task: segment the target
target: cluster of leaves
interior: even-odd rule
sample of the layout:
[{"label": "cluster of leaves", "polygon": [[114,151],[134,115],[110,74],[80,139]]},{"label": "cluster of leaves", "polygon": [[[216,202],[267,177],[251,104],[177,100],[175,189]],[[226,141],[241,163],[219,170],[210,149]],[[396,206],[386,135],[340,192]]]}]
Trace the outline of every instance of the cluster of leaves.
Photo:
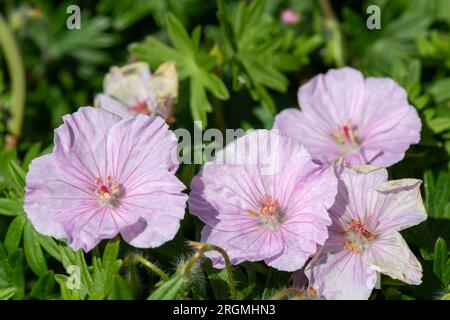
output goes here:
[{"label": "cluster of leaves", "polygon": [[[200,120],[203,128],[271,128],[275,114],[285,107],[297,107],[296,94],[299,85],[329,68],[350,65],[362,70],[366,76],[386,76],[396,79],[406,90],[411,104],[418,110],[423,122],[421,142],[409,150],[402,162],[389,169],[391,178],[417,177],[424,180],[424,199],[429,218],[426,222],[403,232],[408,243],[421,261],[424,269],[423,285],[410,286],[386,277],[381,278],[381,290],[374,290],[373,299],[416,299],[449,298],[450,262],[448,246],[450,242],[450,2],[443,0],[350,1],[302,0],[269,1],[195,0],[125,1],[101,0],[95,5],[87,1],[77,1],[82,13],[81,30],[68,30],[66,9],[74,1],[65,1],[56,7],[43,0],[29,0],[18,4],[12,1],[1,2],[0,7],[21,49],[27,82],[25,123],[20,142],[14,149],[0,142],[0,299],[160,299],[164,298],[225,299],[233,296],[227,271],[213,269],[208,259],[200,259],[188,273],[185,268],[194,255],[185,240],[198,241],[202,223],[187,213],[176,239],[157,249],[139,251],[116,239],[103,243],[91,253],[74,252],[63,243],[37,233],[23,211],[24,182],[29,163],[36,157],[51,151],[52,130],[61,123],[61,115],[74,111],[79,106],[92,104],[94,94],[102,90],[103,76],[111,65],[121,65],[134,60],[146,61],[153,69],[166,60],[176,60],[180,81],[179,101],[176,106],[174,127],[193,128],[192,122]],[[274,270],[261,263],[245,263],[233,268],[236,296],[240,299],[267,299],[289,284],[290,274]],[[9,79],[5,61],[0,53],[0,135],[4,136],[10,113]],[[381,29],[369,30],[366,26],[368,5],[378,5],[381,11]],[[288,7],[298,13],[299,21],[290,25],[282,23],[279,13]],[[196,169],[194,165],[182,167],[180,177],[187,186]],[[169,274],[162,277],[144,267],[147,258]],[[80,270],[79,290],[72,288],[73,270]]]}]

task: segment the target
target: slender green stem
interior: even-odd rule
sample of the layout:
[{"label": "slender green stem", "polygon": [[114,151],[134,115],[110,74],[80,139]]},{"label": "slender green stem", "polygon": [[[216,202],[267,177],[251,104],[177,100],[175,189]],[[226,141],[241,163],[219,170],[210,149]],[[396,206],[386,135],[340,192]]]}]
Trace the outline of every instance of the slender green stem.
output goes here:
[{"label": "slender green stem", "polygon": [[271,300],[280,300],[290,295],[296,295],[301,299],[305,297],[305,294],[303,290],[292,288],[287,288],[289,289],[285,289],[279,292],[272,297]]},{"label": "slender green stem", "polygon": [[12,136],[12,144],[15,144],[21,133],[23,116],[24,112],[26,86],[25,79],[25,73],[19,49],[14,38],[3,17],[0,12],[0,45],[4,53],[8,68],[12,84],[11,85],[11,113],[12,117],[8,123],[8,129]]},{"label": "slender green stem", "polygon": [[329,0],[319,0],[319,4],[324,14],[326,27],[330,30],[331,34],[332,42],[333,55],[335,62],[338,67],[344,67],[345,63],[342,41],[343,43],[342,35],[339,24],[338,20],[336,18]]},{"label": "slender green stem", "polygon": [[170,278],[167,274],[155,265],[139,255],[133,255],[134,259],[141,263],[150,269],[161,277],[164,281],[168,281]]},{"label": "slender green stem", "polygon": [[237,300],[237,293],[236,288],[234,283],[234,279],[232,271],[232,267],[230,259],[228,255],[225,250],[217,246],[207,243],[201,243],[192,241],[189,242],[191,246],[199,248],[199,249],[188,262],[185,269],[185,274],[189,273],[192,268],[199,258],[209,251],[217,251],[223,256],[225,263],[228,276],[228,282],[230,290],[232,300]]},{"label": "slender green stem", "polygon": [[195,264],[204,254],[205,253],[211,249],[206,245],[202,245],[198,251],[193,255],[186,265],[184,272],[184,274],[188,274]]},{"label": "slender green stem", "polygon": [[326,20],[330,20],[334,19],[334,13],[331,5],[328,0],[319,0],[319,4],[321,8],[324,13]]}]

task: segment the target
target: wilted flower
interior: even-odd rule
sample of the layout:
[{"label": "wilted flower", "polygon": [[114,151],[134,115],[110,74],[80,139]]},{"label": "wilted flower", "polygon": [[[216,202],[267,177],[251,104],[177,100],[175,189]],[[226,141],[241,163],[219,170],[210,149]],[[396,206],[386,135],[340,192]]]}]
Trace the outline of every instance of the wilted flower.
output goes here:
[{"label": "wilted flower", "polygon": [[329,237],[320,252],[307,266],[305,272],[309,280],[309,285],[318,291],[320,295],[328,299],[367,299],[375,285],[377,280],[377,271],[410,284],[421,284],[422,268],[420,263],[407,246],[399,231],[417,224],[425,220],[427,216],[421,199],[420,190],[421,181],[414,179],[406,179],[387,181],[387,170],[370,166],[344,167],[337,168],[339,177],[338,192],[335,203],[329,210],[330,215],[333,222],[329,229]]},{"label": "wilted flower", "polygon": [[122,117],[122,118],[139,113],[160,116],[170,123],[172,120],[172,112],[173,106],[178,96],[178,80],[175,62],[169,62],[162,64],[152,75],[147,64],[142,62],[138,62],[121,67],[112,67],[109,73],[105,76],[104,83],[104,93],[97,95],[95,102],[95,106],[105,109]]},{"label": "wilted flower", "polygon": [[347,162],[354,164],[371,164],[387,167],[401,160],[410,145],[418,143],[420,139],[421,122],[415,109],[409,105],[405,91],[393,79],[372,77],[365,79],[359,71],[348,67],[329,71],[324,75],[318,75],[299,89],[298,97],[302,111],[294,109],[288,109],[280,113],[276,118],[274,127],[303,143],[314,159],[324,163],[330,163],[343,156]]},{"label": "wilted flower", "polygon": [[281,14],[281,19],[284,24],[295,24],[299,22],[300,21],[300,17],[298,13],[293,9],[285,9],[287,10],[283,10]]},{"label": "wilted flower", "polygon": [[187,195],[181,193],[185,186],[173,175],[179,165],[176,156],[177,139],[160,117],[137,115],[123,120],[115,114],[96,108],[85,107],[72,114],[64,116],[64,124],[55,130],[55,147],[53,153],[39,157],[32,162],[26,180],[25,211],[36,229],[40,233],[60,239],[66,238],[73,250],[82,249],[89,251],[103,239],[111,238],[120,233],[125,240],[136,247],[156,247],[173,238],[183,217]]},{"label": "wilted flower", "polygon": [[[337,189],[337,181],[331,169],[323,169],[313,163],[309,154],[304,147],[293,139],[280,135],[274,131],[258,130],[235,141],[218,154],[215,161],[205,164],[202,170],[192,181],[189,202],[190,211],[206,224],[202,232],[202,242],[208,242],[219,246],[226,250],[233,264],[237,264],[244,261],[254,261],[263,260],[269,265],[281,270],[293,271],[302,267],[307,259],[316,252],[316,246],[324,243],[327,238],[327,226],[331,222],[326,210],[333,204]],[[209,254],[215,266],[224,267],[223,260],[219,255]]]}]

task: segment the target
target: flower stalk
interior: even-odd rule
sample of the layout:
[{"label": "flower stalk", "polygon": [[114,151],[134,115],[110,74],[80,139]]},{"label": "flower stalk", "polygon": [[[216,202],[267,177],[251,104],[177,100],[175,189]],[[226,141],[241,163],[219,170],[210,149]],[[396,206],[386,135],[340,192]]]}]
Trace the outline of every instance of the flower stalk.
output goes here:
[{"label": "flower stalk", "polygon": [[170,278],[168,275],[154,264],[142,257],[142,256],[136,254],[132,257],[136,260],[160,276],[164,281],[168,281]]},{"label": "flower stalk", "polygon": [[212,251],[216,251],[221,254],[224,259],[228,276],[228,283],[231,295],[231,299],[236,301],[237,297],[237,292],[235,287],[233,274],[232,271],[232,267],[230,259],[228,255],[225,250],[218,246],[213,245],[208,243],[204,243],[192,241],[189,241],[189,245],[193,247],[198,248],[198,250],[187,263],[184,273],[188,274],[197,261],[207,252]]},{"label": "flower stalk", "polygon": [[11,81],[11,118],[8,123],[8,130],[11,135],[7,139],[7,147],[13,147],[16,145],[21,133],[24,110],[26,85],[24,69],[19,49],[15,40],[1,13],[0,16],[0,46],[5,56]]}]

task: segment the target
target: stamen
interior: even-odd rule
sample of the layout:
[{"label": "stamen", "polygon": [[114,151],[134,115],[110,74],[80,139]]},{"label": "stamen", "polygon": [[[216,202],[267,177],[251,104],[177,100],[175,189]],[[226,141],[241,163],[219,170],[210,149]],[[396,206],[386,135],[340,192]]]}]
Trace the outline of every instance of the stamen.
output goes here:
[{"label": "stamen", "polygon": [[344,244],[346,248],[354,252],[354,253],[359,254],[360,252],[356,245],[356,244],[353,243],[349,241],[345,241]]},{"label": "stamen", "polygon": [[278,229],[284,219],[285,214],[278,204],[276,200],[270,195],[265,195],[263,199],[259,201],[260,207],[256,210],[249,209],[245,211],[250,215],[256,218],[260,219],[261,224],[265,227],[274,230]]},{"label": "stamen", "polygon": [[122,189],[120,185],[110,175],[106,179],[106,184],[104,184],[103,180],[100,176],[96,178],[96,184],[97,188],[94,192],[99,202],[102,206],[107,205],[111,207],[116,207],[119,203],[119,199],[122,195]]},{"label": "stamen", "polygon": [[339,144],[355,146],[361,144],[361,140],[358,138],[357,134],[358,128],[356,125],[352,125],[351,120],[347,120],[342,126],[338,125],[336,125],[336,130],[334,134],[332,134],[333,137]]},{"label": "stamen", "polygon": [[367,225],[367,220],[361,222],[357,220],[354,220],[345,227],[344,246],[355,253],[358,254],[364,251],[371,242],[377,238],[372,232],[368,230]]}]

